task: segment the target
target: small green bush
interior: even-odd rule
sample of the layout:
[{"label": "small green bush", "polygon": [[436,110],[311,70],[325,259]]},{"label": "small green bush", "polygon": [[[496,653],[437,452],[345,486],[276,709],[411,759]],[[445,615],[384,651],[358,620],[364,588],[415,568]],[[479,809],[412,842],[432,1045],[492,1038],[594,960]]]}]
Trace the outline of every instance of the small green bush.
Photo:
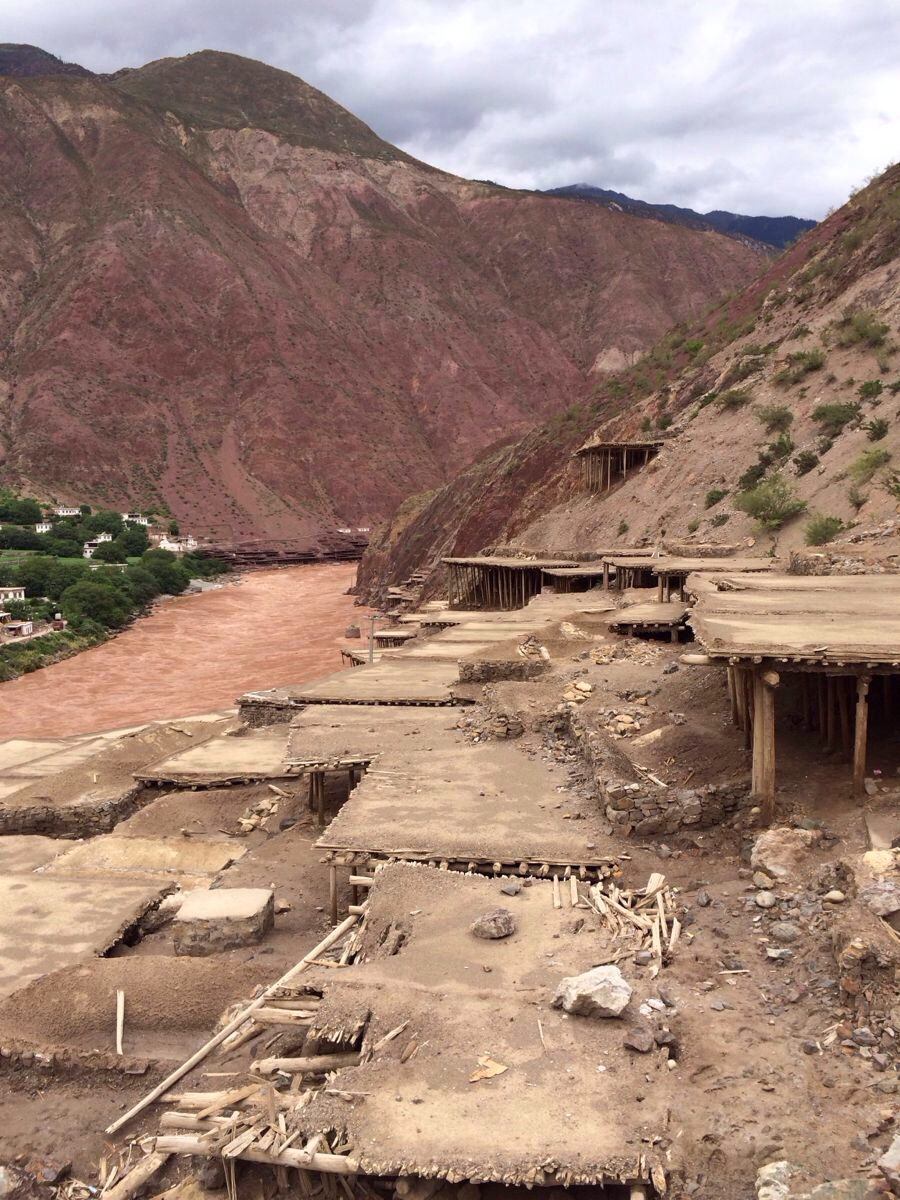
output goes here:
[{"label": "small green bush", "polygon": [[730,513],[726,511],[716,514],[710,521],[711,526],[716,527],[722,527],[730,518]]},{"label": "small green bush", "polygon": [[889,462],[892,455],[885,448],[873,448],[865,450],[849,465],[847,473],[853,483],[859,486],[870,482],[878,470]]},{"label": "small green bush", "polygon": [[651,419],[647,415],[641,420],[640,430],[645,433],[650,432],[652,427]]},{"label": "small green bush", "polygon": [[868,495],[858,487],[854,485],[848,489],[848,501],[853,509],[858,511],[867,501]]},{"label": "small green bush", "polygon": [[673,424],[673,417],[665,412],[657,416],[655,424],[657,429],[663,431],[668,429]]},{"label": "small green bush", "polygon": [[860,416],[860,407],[858,403],[851,401],[826,403],[816,406],[812,413],[812,418],[821,428],[824,434],[832,437],[836,436],[849,424],[858,420]]},{"label": "small green bush", "polygon": [[745,491],[755,486],[764,476],[768,466],[760,461],[749,466],[738,479],[738,486],[740,490]]},{"label": "small green bush", "polygon": [[754,518],[761,528],[771,530],[778,529],[788,521],[802,513],[806,507],[806,502],[796,496],[787,480],[779,472],[773,472],[750,489],[740,493],[734,500],[734,507]]},{"label": "small green bush", "polygon": [[705,497],[704,504],[707,509],[714,506],[728,494],[726,489],[716,488],[712,488],[707,491]]},{"label": "small green bush", "polygon": [[784,432],[768,446],[768,450],[772,457],[772,461],[783,462],[792,453],[795,448],[794,444],[788,433]]},{"label": "small green bush", "polygon": [[751,398],[751,393],[749,388],[730,388],[719,395],[718,400],[720,407],[724,410],[736,410],[747,404]]},{"label": "small green bush", "polygon": [[878,441],[885,437],[889,428],[888,420],[881,418],[876,418],[864,424],[868,439],[873,442]]},{"label": "small green bush", "polygon": [[790,427],[793,421],[793,414],[786,405],[767,405],[759,407],[757,414],[764,427],[766,433],[786,432]]},{"label": "small green bush", "polygon": [[802,450],[794,457],[793,462],[797,470],[797,475],[804,475],[818,465],[819,461],[818,455],[809,450]]},{"label": "small green bush", "polygon": [[867,309],[847,310],[834,326],[836,344],[842,347],[848,347],[862,343],[873,348],[883,345],[889,329],[888,325],[878,319],[877,314]]},{"label": "small green bush", "polygon": [[625,520],[621,520],[617,529],[617,536],[620,537],[627,533],[629,528],[628,524]]},{"label": "small green bush", "polygon": [[858,388],[857,393],[862,400],[873,399],[881,395],[883,391],[883,386],[882,381],[876,379],[864,381]]},{"label": "small green bush", "polygon": [[888,385],[888,390],[893,394],[897,394],[900,390],[900,379],[894,381]]},{"label": "small green bush", "polygon": [[804,540],[807,545],[822,545],[834,539],[844,528],[844,523],[839,517],[816,514],[809,519],[804,532]]},{"label": "small green bush", "polygon": [[793,352],[787,355],[785,365],[774,375],[774,382],[782,386],[788,386],[798,382],[807,374],[821,369],[825,362],[825,356],[824,351],[817,347],[810,350]]},{"label": "small green bush", "polygon": [[894,499],[900,501],[900,472],[893,472],[884,482],[885,488]]},{"label": "small green bush", "polygon": [[701,522],[699,516],[691,519],[688,523],[687,528],[688,533],[693,533],[697,531],[699,527]]},{"label": "small green bush", "polygon": [[709,391],[702,396],[699,401],[699,407],[702,409],[709,405],[717,396],[717,392],[713,391]]}]

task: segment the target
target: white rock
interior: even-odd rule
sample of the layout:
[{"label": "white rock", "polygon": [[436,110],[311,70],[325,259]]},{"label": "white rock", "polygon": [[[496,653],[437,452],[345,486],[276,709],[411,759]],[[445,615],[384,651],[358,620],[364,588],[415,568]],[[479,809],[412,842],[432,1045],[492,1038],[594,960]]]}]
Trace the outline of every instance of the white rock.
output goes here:
[{"label": "white rock", "polygon": [[824,894],[823,901],[830,903],[843,903],[846,897],[844,893],[836,888]]},{"label": "white rock", "polygon": [[774,879],[787,879],[798,872],[809,849],[820,841],[820,831],[779,827],[764,832],[756,839],[751,855],[751,864],[754,869],[763,871]]},{"label": "white rock", "polygon": [[561,980],[551,1004],[571,1014],[609,1018],[620,1017],[630,1000],[633,991],[616,965],[604,965],[575,976],[567,977]]},{"label": "white rock", "polygon": [[793,1171],[791,1164],[784,1160],[767,1163],[757,1171],[755,1187],[757,1200],[787,1200],[789,1193],[789,1179]]}]

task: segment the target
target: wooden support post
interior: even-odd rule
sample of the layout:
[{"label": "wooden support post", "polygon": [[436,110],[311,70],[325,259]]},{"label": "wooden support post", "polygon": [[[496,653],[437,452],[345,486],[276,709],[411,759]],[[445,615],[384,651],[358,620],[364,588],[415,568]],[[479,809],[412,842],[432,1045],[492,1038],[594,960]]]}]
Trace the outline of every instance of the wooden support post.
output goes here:
[{"label": "wooden support post", "polygon": [[749,668],[742,670],[745,714],[744,735],[745,749],[750,749],[752,745],[752,737],[754,700],[752,678],[752,672]]},{"label": "wooden support post", "polygon": [[736,693],[734,675],[734,668],[729,664],[726,669],[727,686],[728,690],[731,712],[732,721],[736,726],[738,723],[738,714]]},{"label": "wooden support post", "polygon": [[747,724],[746,693],[743,667],[735,665],[730,668],[734,694],[735,710],[735,722],[740,730],[744,732]]},{"label": "wooden support post", "polygon": [[753,752],[751,794],[761,803],[763,820],[769,825],[774,817],[775,795],[775,690],[779,682],[778,673],[768,670],[756,670],[753,674],[754,717],[753,724]]},{"label": "wooden support post", "polygon": [[853,795],[858,798],[865,796],[865,780],[868,716],[868,696],[870,684],[870,676],[862,675],[857,678],[854,746],[853,751]]},{"label": "wooden support post", "polygon": [[330,915],[332,925],[337,925],[338,921],[338,897],[337,868],[335,863],[331,862],[329,865],[329,893]]},{"label": "wooden support post", "polygon": [[659,603],[664,602],[665,588],[665,582],[662,574],[658,574],[658,579],[657,598]]}]

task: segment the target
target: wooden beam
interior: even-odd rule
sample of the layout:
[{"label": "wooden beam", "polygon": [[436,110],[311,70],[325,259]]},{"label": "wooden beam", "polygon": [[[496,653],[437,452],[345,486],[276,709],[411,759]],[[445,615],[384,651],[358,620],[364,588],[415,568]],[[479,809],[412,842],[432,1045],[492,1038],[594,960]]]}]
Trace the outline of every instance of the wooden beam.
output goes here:
[{"label": "wooden beam", "polygon": [[853,795],[858,798],[865,796],[865,780],[868,716],[868,696],[870,684],[870,676],[862,675],[857,678],[856,691],[855,729],[853,755]]},{"label": "wooden beam", "polygon": [[759,801],[765,823],[770,824],[774,816],[775,796],[775,689],[778,685],[779,677],[774,671],[756,671],[753,676],[754,704],[752,779],[751,790],[753,797]]}]

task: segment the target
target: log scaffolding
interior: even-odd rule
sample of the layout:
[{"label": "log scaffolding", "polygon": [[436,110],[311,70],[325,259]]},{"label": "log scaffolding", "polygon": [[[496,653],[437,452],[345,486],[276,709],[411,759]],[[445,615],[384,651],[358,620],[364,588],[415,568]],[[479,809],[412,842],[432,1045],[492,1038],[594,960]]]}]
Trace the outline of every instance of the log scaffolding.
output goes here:
[{"label": "log scaffolding", "polygon": [[510,610],[524,608],[532,598],[541,592],[545,570],[572,566],[567,561],[474,557],[470,558],[448,558],[441,561],[448,567],[449,580],[448,589],[449,608],[454,609]]},{"label": "log scaffolding", "polygon": [[800,728],[805,732],[818,734],[823,751],[851,764],[853,798],[864,798],[868,744],[870,691],[876,686],[881,712],[887,717],[891,712],[897,676],[873,663],[854,671],[847,665],[833,667],[733,658],[727,664],[727,684],[733,724],[743,732],[745,747],[752,750],[751,797],[760,805],[764,819],[769,823],[773,819],[776,793],[776,692],[791,681],[799,690]]},{"label": "log scaffolding", "polygon": [[581,447],[575,454],[581,461],[582,480],[586,490],[592,493],[607,492],[628,479],[629,475],[642,468],[658,454],[663,442],[594,442]]}]

